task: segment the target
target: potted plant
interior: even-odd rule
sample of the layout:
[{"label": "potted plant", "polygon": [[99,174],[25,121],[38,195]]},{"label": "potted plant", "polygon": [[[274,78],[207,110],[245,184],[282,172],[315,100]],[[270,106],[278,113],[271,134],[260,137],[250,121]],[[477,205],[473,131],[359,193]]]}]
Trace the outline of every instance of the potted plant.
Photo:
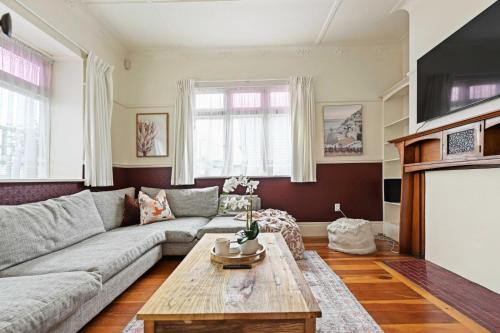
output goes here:
[{"label": "potted plant", "polygon": [[237,240],[240,245],[241,254],[253,254],[257,252],[259,245],[257,237],[259,233],[259,227],[257,221],[253,221],[253,196],[254,192],[257,188],[259,181],[253,181],[244,176],[237,177],[232,177],[226,180],[223,187],[223,191],[225,195],[235,191],[238,186],[246,187],[247,197],[227,197],[223,202],[224,208],[233,210],[234,211],[241,209],[246,209],[246,228],[237,233]]}]

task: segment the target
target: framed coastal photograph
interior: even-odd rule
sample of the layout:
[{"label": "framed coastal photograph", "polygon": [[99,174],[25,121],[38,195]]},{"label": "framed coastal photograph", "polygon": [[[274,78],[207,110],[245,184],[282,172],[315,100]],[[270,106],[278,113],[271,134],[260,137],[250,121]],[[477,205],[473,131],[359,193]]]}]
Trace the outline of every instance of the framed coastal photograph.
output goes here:
[{"label": "framed coastal photograph", "polygon": [[324,141],[324,156],[351,155],[359,155],[363,153],[363,142],[362,109],[362,105],[329,105],[323,107]]},{"label": "framed coastal photograph", "polygon": [[168,113],[138,113],[136,116],[136,157],[164,157],[168,156]]}]

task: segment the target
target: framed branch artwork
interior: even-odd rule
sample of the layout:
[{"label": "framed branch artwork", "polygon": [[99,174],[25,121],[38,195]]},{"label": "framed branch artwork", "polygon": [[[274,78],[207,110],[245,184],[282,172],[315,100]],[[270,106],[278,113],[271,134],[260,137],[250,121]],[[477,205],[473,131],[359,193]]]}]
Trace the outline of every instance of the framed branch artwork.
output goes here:
[{"label": "framed branch artwork", "polygon": [[353,155],[361,155],[363,152],[363,137],[362,114],[362,105],[329,105],[323,107],[324,141],[324,156]]},{"label": "framed branch artwork", "polygon": [[164,157],[168,156],[168,113],[138,113],[136,116],[136,157]]}]

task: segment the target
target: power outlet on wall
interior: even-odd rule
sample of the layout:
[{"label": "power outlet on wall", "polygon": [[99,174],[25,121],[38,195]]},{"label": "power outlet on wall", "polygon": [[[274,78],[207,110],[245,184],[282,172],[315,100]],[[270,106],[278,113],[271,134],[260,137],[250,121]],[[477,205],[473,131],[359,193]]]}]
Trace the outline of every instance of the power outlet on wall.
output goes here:
[{"label": "power outlet on wall", "polygon": [[335,203],[334,206],[334,211],[337,212],[341,211],[341,204],[339,203]]}]

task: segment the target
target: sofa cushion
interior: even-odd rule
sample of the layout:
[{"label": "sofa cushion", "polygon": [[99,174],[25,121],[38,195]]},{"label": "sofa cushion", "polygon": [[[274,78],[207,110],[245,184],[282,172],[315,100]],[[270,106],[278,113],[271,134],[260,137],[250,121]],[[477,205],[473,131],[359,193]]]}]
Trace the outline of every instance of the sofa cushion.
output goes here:
[{"label": "sofa cushion", "polygon": [[35,203],[12,206],[0,206],[0,270],[10,267],[23,262],[66,247],[105,231],[102,220],[93,201],[90,191],[86,190],[76,194],[57,198]]},{"label": "sofa cushion", "polygon": [[209,222],[209,218],[199,217],[182,217],[174,220],[170,221],[165,225],[166,233],[166,239],[167,243],[187,243],[191,242],[196,239],[197,233],[200,228],[204,226]]},{"label": "sofa cushion", "polygon": [[67,272],[35,276],[25,276],[0,279],[0,332],[5,333],[38,332],[50,332],[51,328],[67,318],[86,302],[96,296],[101,288],[100,277],[96,274],[84,272]]},{"label": "sofa cushion", "polygon": [[135,192],[134,186],[129,188],[111,191],[96,192],[92,192],[92,196],[98,211],[102,219],[104,226],[106,230],[110,230],[121,226],[124,214],[124,203],[125,195],[128,195],[134,198]]},{"label": "sofa cushion", "polygon": [[[188,189],[169,189],[165,190],[169,204],[173,212],[176,217],[211,217],[217,215],[218,205],[218,194],[219,188],[216,186],[213,187]],[[161,190],[156,188],[142,187],[141,191],[151,196],[154,196]]]},{"label": "sofa cushion", "polygon": [[208,224],[198,230],[197,234],[197,238],[201,239],[205,233],[235,233],[243,229],[245,229],[246,225],[246,221],[242,221],[234,220],[234,217],[230,216],[217,216],[211,220]]},{"label": "sofa cushion", "polygon": [[160,222],[150,225],[124,227],[100,234],[66,248],[0,271],[0,277],[31,275],[37,275],[57,272],[78,271],[95,272],[101,274],[103,282],[105,282],[133,262],[150,249],[166,240],[166,222]]}]

